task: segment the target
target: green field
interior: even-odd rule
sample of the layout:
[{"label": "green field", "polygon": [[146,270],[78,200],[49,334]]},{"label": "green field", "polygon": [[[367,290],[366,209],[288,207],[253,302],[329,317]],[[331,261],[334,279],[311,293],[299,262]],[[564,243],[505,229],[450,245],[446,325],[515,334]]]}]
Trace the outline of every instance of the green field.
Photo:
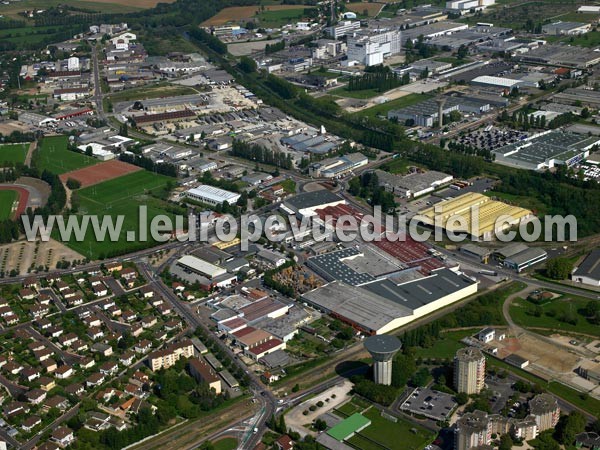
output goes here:
[{"label": "green field", "polygon": [[432,346],[427,348],[417,347],[415,353],[417,357],[443,359],[452,359],[456,353],[456,351],[465,346],[459,341],[465,337],[471,335],[478,331],[478,329],[471,330],[465,330],[442,333],[440,339],[436,340]]},{"label": "green field", "polygon": [[574,45],[584,47],[597,47],[600,43],[600,32],[596,31],[590,31],[590,32],[577,36],[551,36],[548,40],[551,42],[562,42],[570,45]]},{"label": "green field", "polygon": [[[25,1],[13,2],[7,5],[0,4],[0,14],[13,19],[24,20],[24,17],[17,13],[30,9],[47,9],[51,7],[56,7],[66,3],[61,0],[23,0]],[[128,5],[122,2],[119,4],[117,0],[113,3],[75,0],[69,0],[68,5],[88,11],[92,11],[106,13],[125,13],[138,11],[143,8]]]},{"label": "green field", "polygon": [[347,417],[355,413],[362,413],[369,405],[367,402],[356,397],[353,397],[351,400],[345,403],[335,410]]},{"label": "green field", "polygon": [[14,202],[17,198],[17,192],[10,190],[0,190],[0,220],[5,220],[11,218],[12,206]]},{"label": "green field", "polygon": [[68,136],[53,136],[44,138],[39,145],[34,157],[34,165],[42,171],[47,170],[57,175],[84,167],[93,165],[99,162],[97,159],[80,153],[71,151],[67,149]]},{"label": "green field", "polygon": [[532,210],[538,215],[542,215],[547,213],[547,207],[544,203],[537,199],[524,195],[523,196],[494,191],[487,191],[484,195],[497,198],[498,200]]},{"label": "green field", "polygon": [[256,17],[260,26],[263,27],[280,27],[287,24],[297,22],[304,18],[304,7],[296,9],[268,10],[260,12]]},{"label": "green field", "polygon": [[362,99],[366,99],[374,97],[382,94],[382,93],[374,89],[359,90],[355,91],[351,91],[347,90],[346,85],[329,91],[329,94],[335,96],[349,98]]},{"label": "green field", "polygon": [[355,445],[364,450],[368,450],[381,448],[398,449],[401,442],[402,450],[421,450],[434,439],[434,434],[423,428],[398,418],[398,421],[395,423],[381,416],[380,412],[375,408],[371,408],[362,415],[371,420],[371,425],[362,430],[358,435],[349,439],[349,443]]},{"label": "green field", "polygon": [[[510,314],[515,323],[526,328],[538,327],[567,332],[571,332],[587,334],[595,336],[600,336],[600,326],[590,323],[581,311],[590,300],[569,295],[565,295],[549,301],[540,306],[542,314],[539,318],[532,314],[535,304],[525,299],[515,299],[510,307]],[[573,315],[578,320],[576,324],[567,323],[559,319],[565,315]]]},{"label": "green field", "polygon": [[238,443],[236,439],[232,438],[225,438],[215,442],[213,445],[215,450],[232,450],[236,449]]},{"label": "green field", "polygon": [[390,110],[403,108],[421,102],[431,97],[425,94],[409,94],[409,95],[381,104],[369,108],[355,113],[356,115],[360,116],[376,118],[378,116],[387,116],[387,114]]},{"label": "green field", "polygon": [[17,163],[24,163],[27,153],[29,147],[29,143],[21,143],[17,144],[0,144],[0,166],[11,166]]},{"label": "green field", "polygon": [[[123,216],[123,222],[118,242],[111,242],[107,235],[105,241],[97,241],[90,226],[84,240],[80,243],[73,239],[66,245],[87,257],[95,259],[106,257],[111,254],[117,253],[121,254],[152,246],[156,243],[148,233],[147,241],[140,241],[139,236],[139,213],[138,206],[147,206],[148,227],[152,218],[160,214],[165,214],[172,218],[176,214],[185,214],[185,210],[151,195],[150,190],[155,194],[163,193],[167,184],[172,178],[145,171],[139,171],[83,189],[78,191],[79,205],[78,214],[97,215],[101,223],[104,216],[111,216],[116,224],[116,216]],[[135,238],[129,243],[127,239],[127,231],[135,231]]]},{"label": "green field", "polygon": [[179,96],[184,95],[197,94],[198,90],[188,86],[180,86],[163,82],[155,85],[125,90],[110,95],[110,101],[114,104],[118,102],[149,99],[160,98],[170,96]]}]

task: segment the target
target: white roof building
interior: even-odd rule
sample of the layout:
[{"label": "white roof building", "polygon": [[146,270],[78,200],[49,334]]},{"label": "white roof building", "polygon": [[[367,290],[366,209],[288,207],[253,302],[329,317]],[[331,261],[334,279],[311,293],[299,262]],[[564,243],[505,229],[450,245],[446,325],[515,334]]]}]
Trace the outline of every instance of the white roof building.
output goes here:
[{"label": "white roof building", "polygon": [[186,268],[194,272],[202,275],[212,279],[213,278],[222,275],[226,273],[225,269],[210,263],[194,256],[190,255],[185,255],[178,260],[177,264]]},{"label": "white roof building", "polygon": [[480,76],[473,79],[471,82],[475,84],[488,85],[508,88],[512,88],[521,84],[523,82],[520,80],[511,79],[507,78],[484,75],[485,76]]},{"label": "white roof building", "polygon": [[231,205],[235,204],[240,197],[240,194],[207,185],[202,185],[198,187],[191,189],[186,192],[186,196],[193,199],[206,204],[213,205],[223,204],[225,202]]}]

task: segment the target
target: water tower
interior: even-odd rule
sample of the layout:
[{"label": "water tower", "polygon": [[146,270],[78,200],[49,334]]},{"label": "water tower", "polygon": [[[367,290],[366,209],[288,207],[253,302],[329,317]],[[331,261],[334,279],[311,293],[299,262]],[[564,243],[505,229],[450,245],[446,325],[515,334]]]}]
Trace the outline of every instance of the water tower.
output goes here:
[{"label": "water tower", "polygon": [[445,97],[441,97],[436,99],[436,103],[438,104],[438,122],[439,128],[443,128],[443,116],[444,106],[446,102],[446,98]]},{"label": "water tower", "polygon": [[397,337],[388,335],[376,335],[367,338],[364,342],[365,348],[371,355],[374,361],[374,381],[379,384],[390,385],[392,380],[392,372],[393,356],[401,349],[402,343]]}]

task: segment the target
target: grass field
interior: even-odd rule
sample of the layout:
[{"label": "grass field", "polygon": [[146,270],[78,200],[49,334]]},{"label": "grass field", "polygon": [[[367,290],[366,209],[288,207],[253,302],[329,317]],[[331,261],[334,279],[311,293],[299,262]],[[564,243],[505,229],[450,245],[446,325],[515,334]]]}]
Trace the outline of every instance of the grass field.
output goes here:
[{"label": "grass field", "polygon": [[590,31],[590,32],[577,36],[563,36],[557,37],[551,36],[548,40],[552,42],[562,42],[566,43],[570,45],[574,45],[584,47],[595,47],[600,46],[600,32],[596,31]]},{"label": "grass field", "polygon": [[160,83],[153,86],[130,89],[109,95],[110,100],[113,104],[125,101],[150,99],[173,96],[196,94],[199,92],[192,87],[186,86],[175,85],[167,83]]},{"label": "grass field", "polygon": [[403,450],[421,450],[434,439],[434,435],[423,428],[398,418],[396,423],[381,417],[380,412],[375,408],[371,408],[362,414],[371,420],[371,425],[361,431],[358,438],[352,437],[349,442],[364,450],[378,449],[382,447],[391,449],[398,448],[400,442]]},{"label": "grass field", "polygon": [[67,149],[68,140],[67,136],[52,136],[43,138],[34,156],[34,163],[36,167],[42,171],[47,170],[57,175],[98,163],[97,159],[83,154],[71,151]]},{"label": "grass field", "polygon": [[435,341],[435,342],[431,347],[427,348],[420,347],[416,348],[416,356],[424,358],[449,359],[453,357],[458,349],[459,349],[465,346],[459,340],[472,334],[478,330],[462,330],[459,331],[443,333],[440,339]]},{"label": "grass field", "polygon": [[[73,7],[78,8],[92,12],[117,13],[128,13],[155,6],[160,1],[156,0],[98,0],[69,0],[68,4]],[[13,19],[23,20],[23,17],[17,13],[27,10],[38,9],[47,9],[51,7],[56,7],[66,3],[62,0],[23,0],[16,2],[12,2],[8,5],[0,4],[0,14]],[[164,3],[170,3],[174,0],[159,0]]]},{"label": "grass field", "polygon": [[10,219],[12,210],[12,206],[17,198],[17,192],[10,190],[0,190],[0,220]]},{"label": "grass field", "polygon": [[329,95],[348,98],[365,99],[371,98],[383,94],[375,89],[370,89],[353,91],[347,90],[347,86],[343,86],[329,91]]},{"label": "grass field", "polygon": [[[269,13],[265,16],[267,20],[273,20],[279,17],[282,17],[286,14],[282,13],[282,16],[274,15],[269,15],[272,13],[282,11],[298,10],[303,11],[307,6],[291,5],[267,5],[265,6],[247,6],[231,7],[225,8],[211,18],[202,23],[202,26],[217,26],[232,22],[234,23],[243,20],[245,20]],[[259,26],[266,26],[262,21]],[[294,13],[289,12],[288,14],[294,15]]]},{"label": "grass field", "polygon": [[261,27],[280,27],[284,25],[294,23],[300,21],[304,16],[304,7],[295,9],[269,10],[262,12],[255,16],[258,20]]},{"label": "grass field", "polygon": [[348,417],[355,413],[361,413],[370,405],[365,401],[357,397],[353,397],[352,399],[339,407],[335,411],[342,413],[343,416]]},{"label": "grass field", "polygon": [[358,15],[364,17],[374,17],[378,15],[384,5],[385,4],[379,3],[356,2],[354,3],[347,3],[345,6],[348,11],[354,12]]},{"label": "grass field", "polygon": [[547,206],[542,202],[537,199],[533,198],[529,196],[522,196],[505,193],[501,192],[493,191],[489,191],[483,194],[489,197],[494,197],[501,201],[504,201],[508,203],[532,210],[538,215],[547,213]]},{"label": "grass field", "polygon": [[[100,223],[104,216],[112,216],[115,224],[117,216],[123,216],[123,222],[118,242],[112,242],[107,238],[103,241],[97,241],[90,226],[83,242],[78,242],[73,239],[66,245],[87,257],[95,259],[104,257],[117,249],[121,253],[129,252],[154,245],[148,230],[148,239],[144,242],[139,239],[139,211],[138,207],[143,205],[147,207],[148,227],[151,219],[160,214],[165,214],[172,218],[175,213],[184,214],[184,210],[150,195],[149,191],[157,192],[163,189],[172,178],[145,171],[139,171],[83,189],[78,192],[80,206],[79,213],[99,216]],[[128,231],[135,231],[135,239],[128,243],[127,236]]]},{"label": "grass field", "polygon": [[[554,329],[554,330],[587,334],[595,336],[600,336],[600,327],[589,322],[580,312],[590,300],[569,295],[554,299],[540,306],[544,313],[539,317],[535,317],[531,312],[536,305],[528,300],[522,299],[514,300],[510,308],[510,313],[511,317],[517,324],[526,328],[537,327]],[[578,318],[575,325],[558,320],[565,314],[571,314]],[[549,313],[555,315],[550,317]]]},{"label": "grass field", "polygon": [[17,163],[24,163],[27,153],[29,147],[29,143],[24,143],[20,144],[0,144],[0,166],[11,166]]},{"label": "grass field", "polygon": [[418,103],[431,97],[429,95],[421,94],[411,94],[399,98],[382,104],[376,105],[367,109],[354,113],[359,116],[370,117],[374,118],[381,115],[386,117],[388,111],[405,107]]},{"label": "grass field", "polygon": [[238,443],[236,439],[232,438],[225,438],[215,442],[213,445],[215,450],[233,450],[236,448]]}]

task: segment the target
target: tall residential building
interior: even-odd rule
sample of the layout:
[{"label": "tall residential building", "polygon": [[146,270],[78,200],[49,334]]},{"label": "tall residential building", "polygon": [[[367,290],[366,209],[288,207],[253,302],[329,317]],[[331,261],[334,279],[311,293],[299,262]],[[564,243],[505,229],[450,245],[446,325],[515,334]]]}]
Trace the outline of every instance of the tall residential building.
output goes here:
[{"label": "tall residential building", "polygon": [[349,63],[355,62],[367,66],[382,64],[385,57],[399,54],[401,50],[401,32],[398,30],[390,30],[382,32],[357,32],[349,36],[347,40],[347,54]]},{"label": "tall residential building", "polygon": [[182,357],[189,358],[194,355],[194,347],[190,339],[188,339],[172,345],[165,349],[152,352],[148,357],[148,366],[154,371],[171,367]]},{"label": "tall residential building", "polygon": [[454,450],[470,450],[483,445],[487,445],[491,442],[492,428],[492,423],[489,419],[488,414],[482,411],[473,411],[475,412],[464,414],[457,422],[455,432],[455,441]]},{"label": "tall residential building", "polygon": [[535,417],[535,419],[539,432],[555,427],[560,417],[560,408],[556,399],[550,394],[545,393],[535,396],[529,403],[530,414]]},{"label": "tall residential building", "polygon": [[469,347],[458,350],[454,359],[454,383],[456,391],[460,393],[472,394],[476,394],[480,393],[484,386],[485,380],[485,368],[486,364],[485,357],[479,349]]}]

